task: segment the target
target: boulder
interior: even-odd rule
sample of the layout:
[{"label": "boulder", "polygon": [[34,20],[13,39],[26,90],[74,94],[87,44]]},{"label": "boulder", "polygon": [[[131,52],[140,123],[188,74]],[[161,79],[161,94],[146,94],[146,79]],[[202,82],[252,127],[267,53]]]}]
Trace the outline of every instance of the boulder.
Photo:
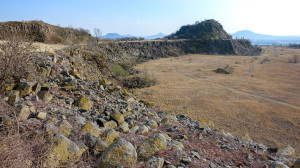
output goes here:
[{"label": "boulder", "polygon": [[39,99],[40,99],[45,102],[47,102],[45,103],[51,102],[51,101],[53,97],[50,93],[49,91],[40,91],[38,94]]},{"label": "boulder", "polygon": [[67,120],[62,120],[59,124],[59,132],[63,135],[67,137],[69,137],[71,133],[72,129],[72,125],[70,124],[69,123]]},{"label": "boulder", "polygon": [[147,134],[149,132],[149,128],[147,126],[143,125],[141,126],[140,126],[137,132],[137,134]]},{"label": "boulder", "polygon": [[150,168],[162,168],[164,164],[164,159],[162,158],[157,158],[154,156],[152,156],[150,160],[146,163],[146,166]]},{"label": "boulder", "polygon": [[32,91],[32,84],[31,84],[27,82],[24,82],[20,84],[18,88],[18,89],[20,92],[20,97],[23,97],[29,95]]},{"label": "boulder", "polygon": [[93,105],[92,101],[91,101],[87,98],[85,96],[81,95],[75,102],[75,105],[82,109],[84,109],[88,111],[89,110],[90,110]]},{"label": "boulder", "polygon": [[113,129],[117,127],[118,126],[116,122],[112,120],[111,121],[105,122],[103,124],[104,128],[107,129]]},{"label": "boulder", "polygon": [[98,137],[101,132],[101,131],[97,124],[96,124],[92,122],[89,122],[83,126],[82,129],[83,132],[90,133],[96,137]]},{"label": "boulder", "polygon": [[277,153],[277,154],[285,156],[289,156],[296,157],[295,150],[290,146],[283,146],[281,147],[280,147]]},{"label": "boulder", "polygon": [[102,168],[114,168],[118,166],[124,166],[129,167],[136,163],[137,159],[137,153],[133,145],[125,140],[123,139],[119,139],[119,140],[109,146],[101,156],[100,155],[99,162],[100,164],[98,165]]},{"label": "boulder", "polygon": [[119,138],[119,133],[112,129],[108,129],[103,133],[102,138],[102,139],[108,146],[113,143],[115,139]]},{"label": "boulder", "polygon": [[167,145],[167,140],[166,140],[164,135],[160,133],[158,134],[153,135],[150,137],[145,141],[142,144],[138,149],[138,152],[140,156],[145,158],[148,157],[152,156],[155,152],[166,149]]},{"label": "boulder", "polygon": [[213,70],[217,73],[228,74],[232,74],[234,70],[234,68],[228,65],[227,65],[223,68],[219,68],[215,70]]},{"label": "boulder", "polygon": [[39,92],[41,89],[41,84],[39,83],[35,83],[32,88],[32,90],[35,94]]},{"label": "boulder", "polygon": [[300,159],[298,159],[294,164],[294,168],[300,168]]},{"label": "boulder", "polygon": [[129,132],[129,126],[127,122],[123,122],[119,127],[119,131],[125,133]]},{"label": "boulder", "polygon": [[37,118],[42,120],[46,119],[47,115],[47,113],[43,112],[39,112],[37,116]]},{"label": "boulder", "polygon": [[80,158],[83,152],[87,150],[88,149],[84,146],[80,147],[76,145],[76,144],[66,137],[60,134],[57,134],[53,137],[52,142],[53,140],[53,144],[50,149],[50,150],[47,155],[45,160],[44,161],[44,167],[57,167],[65,165],[71,165],[77,162]]},{"label": "boulder", "polygon": [[124,116],[119,112],[114,112],[111,114],[111,118],[117,122],[119,126],[120,125],[124,122]]},{"label": "boulder", "polygon": [[14,105],[16,103],[20,101],[19,94],[21,93],[18,91],[14,91],[12,95],[9,97],[8,102],[10,105]]},{"label": "boulder", "polygon": [[23,121],[27,120],[28,116],[29,118],[30,112],[30,108],[28,106],[22,105],[19,112],[18,117],[17,116],[18,121]]},{"label": "boulder", "polygon": [[270,168],[290,168],[288,166],[283,163],[277,161],[273,162],[270,166]]},{"label": "boulder", "polygon": [[108,146],[100,139],[89,133],[87,133],[86,138],[86,145],[94,151],[94,154],[98,154],[97,153],[105,151]]}]

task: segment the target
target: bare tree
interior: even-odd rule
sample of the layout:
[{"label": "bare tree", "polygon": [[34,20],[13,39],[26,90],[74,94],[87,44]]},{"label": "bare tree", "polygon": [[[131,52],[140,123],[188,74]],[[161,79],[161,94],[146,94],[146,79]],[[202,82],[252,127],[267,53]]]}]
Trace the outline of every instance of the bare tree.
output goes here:
[{"label": "bare tree", "polygon": [[94,28],[94,34],[97,40],[97,44],[101,38],[102,34],[101,30],[98,28]]}]

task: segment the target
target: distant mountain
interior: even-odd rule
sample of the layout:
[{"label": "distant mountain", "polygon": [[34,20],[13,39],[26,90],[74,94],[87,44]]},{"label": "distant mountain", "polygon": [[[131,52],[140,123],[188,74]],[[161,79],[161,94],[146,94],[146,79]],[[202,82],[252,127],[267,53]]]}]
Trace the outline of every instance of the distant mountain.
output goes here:
[{"label": "distant mountain", "polygon": [[296,43],[296,44],[300,44],[300,36],[275,36],[263,34],[255,33],[251,31],[247,30],[241,30],[243,31],[239,31],[233,34],[232,35],[233,38],[243,38],[251,40],[252,44],[259,45],[286,45]]},{"label": "distant mountain", "polygon": [[150,36],[145,36],[144,38],[147,40],[151,40],[159,38],[162,38],[166,36],[165,34],[161,33],[158,34]]},{"label": "distant mountain", "polygon": [[135,37],[129,34],[125,35],[121,35],[117,33],[109,33],[104,36],[102,36],[102,39],[114,39],[126,37]]},{"label": "distant mountain", "polygon": [[[114,39],[128,37],[136,37],[138,36],[134,36],[129,34],[125,35],[121,35],[117,33],[109,33],[104,36],[102,36],[102,39]],[[158,38],[162,38],[167,35],[165,35],[161,33],[158,34],[150,36],[147,36],[143,37],[147,40],[150,40]]]}]

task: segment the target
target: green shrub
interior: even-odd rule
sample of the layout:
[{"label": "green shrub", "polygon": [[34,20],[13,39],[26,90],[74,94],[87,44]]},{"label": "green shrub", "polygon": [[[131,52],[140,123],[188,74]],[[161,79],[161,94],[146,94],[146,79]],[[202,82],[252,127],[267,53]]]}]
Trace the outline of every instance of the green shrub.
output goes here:
[{"label": "green shrub", "polygon": [[146,75],[142,77],[141,80],[142,86],[147,87],[154,86],[157,82],[157,80],[148,75]]},{"label": "green shrub", "polygon": [[122,66],[116,63],[111,67],[111,70],[114,75],[118,77],[125,77],[129,75],[129,73],[125,70],[124,69]]}]

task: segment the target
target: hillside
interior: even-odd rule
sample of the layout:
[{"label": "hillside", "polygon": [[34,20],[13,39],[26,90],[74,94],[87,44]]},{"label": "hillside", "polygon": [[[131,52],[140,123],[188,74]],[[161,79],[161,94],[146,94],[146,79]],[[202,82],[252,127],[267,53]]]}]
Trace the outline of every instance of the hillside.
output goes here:
[{"label": "hillside", "polygon": [[45,23],[42,21],[11,21],[9,22],[0,22],[0,37],[5,36],[17,35],[17,36],[32,40],[36,42],[51,43],[76,43],[84,41],[88,39],[91,35],[86,30],[79,28],[80,29],[68,28],[64,28],[59,26],[55,26],[50,24]]},{"label": "hillside", "polygon": [[252,43],[256,45],[281,45],[296,44],[300,44],[300,36],[275,36],[263,34],[255,33],[251,31],[247,30],[242,30],[244,31],[239,31],[233,34],[232,35],[233,38],[243,38],[251,40]]},{"label": "hillside", "polygon": [[207,20],[200,22],[196,22],[195,24],[191,25],[186,25],[181,27],[177,32],[167,36],[167,38],[172,39],[202,39],[206,40],[211,39],[231,39],[231,36],[224,30],[222,25],[218,22],[216,20],[210,19],[212,20]]},{"label": "hillside", "polygon": [[[96,167],[104,168],[126,167],[155,167],[159,168],[190,167],[237,167],[290,166],[299,164],[300,160],[297,161],[295,150],[287,144],[277,148],[270,147],[256,142],[247,134],[241,137],[235,136],[221,128],[216,128],[212,120],[205,118],[200,118],[196,121],[189,116],[172,111],[156,108],[148,98],[140,99],[121,85],[122,81],[114,75],[114,70],[111,66],[123,63],[132,64],[163,57],[179,56],[187,53],[226,54],[236,55],[241,53],[249,55],[261,53],[260,49],[254,47],[246,40],[218,39],[203,39],[120,42],[104,42],[92,45],[67,45],[56,50],[52,46],[50,51],[42,51],[24,47],[31,44],[22,42],[17,43],[12,39],[8,38],[0,43],[0,115],[0,165],[4,167]],[[41,23],[33,23],[6,23],[2,32],[29,37],[45,37],[33,40],[41,42],[47,42],[47,35],[56,34],[53,30],[57,28]],[[220,37],[224,35],[213,33],[214,37]],[[13,28],[10,32],[7,27]]]}]

